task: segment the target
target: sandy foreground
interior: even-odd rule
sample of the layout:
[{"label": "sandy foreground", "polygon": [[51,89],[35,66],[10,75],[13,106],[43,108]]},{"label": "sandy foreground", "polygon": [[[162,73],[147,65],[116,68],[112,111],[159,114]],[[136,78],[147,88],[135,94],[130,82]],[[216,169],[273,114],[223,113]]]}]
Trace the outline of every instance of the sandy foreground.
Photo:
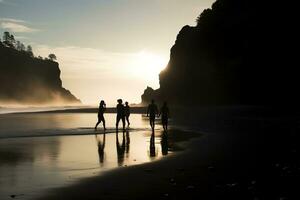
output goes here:
[{"label": "sandy foreground", "polygon": [[297,133],[299,129],[297,117],[258,118],[233,119],[222,121],[216,130],[202,134],[201,137],[195,138],[184,144],[186,149],[159,161],[135,166],[123,167],[116,169],[97,177],[86,179],[75,185],[69,187],[52,190],[40,199],[165,199],[283,199],[299,199],[299,184],[294,184],[299,178],[299,137]]},{"label": "sandy foreground", "polygon": [[[40,199],[126,199],[155,198],[153,197],[168,198],[175,197],[177,192],[192,191],[200,189],[199,181],[200,175],[203,180],[208,178],[209,166],[211,166],[211,157],[216,152],[209,152],[207,147],[208,143],[208,138],[212,138],[215,136],[206,136],[202,135],[202,136],[187,143],[182,145],[189,148],[181,152],[177,153],[159,161],[140,165],[119,168],[106,173],[98,177],[87,179],[74,186],[53,190],[49,192],[46,196]],[[201,152],[197,152],[199,149]]]}]

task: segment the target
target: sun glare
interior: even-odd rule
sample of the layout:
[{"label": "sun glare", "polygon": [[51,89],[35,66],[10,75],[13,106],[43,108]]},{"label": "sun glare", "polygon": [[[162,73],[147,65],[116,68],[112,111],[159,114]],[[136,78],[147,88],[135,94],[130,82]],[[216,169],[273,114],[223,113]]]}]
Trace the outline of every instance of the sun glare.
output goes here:
[{"label": "sun glare", "polygon": [[158,76],[161,71],[166,67],[167,63],[167,59],[161,56],[144,51],[140,51],[142,52],[137,53],[134,60],[133,69],[133,73],[137,76],[142,77],[147,80],[153,82],[157,82]]}]

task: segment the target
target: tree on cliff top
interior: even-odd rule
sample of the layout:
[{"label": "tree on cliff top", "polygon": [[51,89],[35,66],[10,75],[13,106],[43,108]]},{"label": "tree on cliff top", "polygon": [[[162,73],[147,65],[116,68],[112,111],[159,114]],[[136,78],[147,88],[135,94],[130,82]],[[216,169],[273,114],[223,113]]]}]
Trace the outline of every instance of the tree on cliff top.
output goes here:
[{"label": "tree on cliff top", "polygon": [[31,45],[29,45],[28,44],[27,49],[26,51],[29,56],[33,57],[34,56],[33,51]]},{"label": "tree on cliff top", "polygon": [[53,54],[49,54],[48,57],[51,61],[57,60],[57,59],[56,55],[52,53]]},{"label": "tree on cliff top", "polygon": [[15,41],[15,40],[14,36],[10,34],[10,33],[6,31],[5,33],[4,31],[3,38],[3,44],[4,44],[9,47],[12,48],[16,48],[14,47]]}]

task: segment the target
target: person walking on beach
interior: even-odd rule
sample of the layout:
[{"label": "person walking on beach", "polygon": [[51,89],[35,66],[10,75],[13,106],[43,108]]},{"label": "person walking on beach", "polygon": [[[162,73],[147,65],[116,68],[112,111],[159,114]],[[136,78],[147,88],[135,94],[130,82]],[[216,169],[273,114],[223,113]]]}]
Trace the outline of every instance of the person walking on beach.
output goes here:
[{"label": "person walking on beach", "polygon": [[147,111],[147,117],[149,116],[150,121],[150,125],[153,130],[155,126],[155,118],[157,114],[158,116],[158,109],[154,101],[155,100],[151,100],[151,104],[149,104]]},{"label": "person walking on beach", "polygon": [[98,122],[96,123],[95,130],[97,130],[97,126],[102,122],[103,122],[103,126],[104,130],[106,130],[105,123],[104,113],[106,109],[106,105],[104,101],[102,100],[101,100],[98,111]]},{"label": "person walking on beach", "polygon": [[117,101],[118,103],[116,109],[117,107],[117,114],[116,125],[116,129],[118,132],[119,121],[122,120],[123,130],[125,130],[125,117],[124,106],[122,102],[123,102],[122,99],[118,99]]},{"label": "person walking on beach", "polygon": [[125,115],[125,116],[127,123],[128,128],[130,124],[129,120],[130,112],[130,107],[127,101],[126,100],[124,109]]},{"label": "person walking on beach", "polygon": [[164,102],[163,106],[161,107],[159,116],[161,116],[161,117],[163,128],[166,132],[168,128],[169,110],[169,109],[167,105],[167,102]]}]

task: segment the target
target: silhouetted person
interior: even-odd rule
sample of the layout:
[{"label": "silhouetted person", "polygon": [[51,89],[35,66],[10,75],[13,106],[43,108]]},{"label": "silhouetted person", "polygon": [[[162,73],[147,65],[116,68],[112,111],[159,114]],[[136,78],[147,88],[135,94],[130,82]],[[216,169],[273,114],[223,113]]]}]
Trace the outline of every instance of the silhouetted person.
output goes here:
[{"label": "silhouetted person", "polygon": [[118,130],[119,121],[122,120],[123,130],[125,130],[125,118],[124,105],[122,103],[122,99],[118,99],[117,102],[118,100],[117,108],[117,112],[116,127],[117,132]]},{"label": "silhouetted person", "polygon": [[129,107],[128,102],[125,102],[124,112],[128,127],[129,127],[130,123],[129,121],[130,111],[130,105]]},{"label": "silhouetted person", "polygon": [[154,99],[153,101],[152,99],[151,104],[149,104],[147,111],[147,117],[149,116],[150,121],[150,125],[153,130],[155,126],[155,118],[157,114],[158,116],[158,109],[155,103],[154,104]]},{"label": "silhouetted person", "polygon": [[164,130],[161,136],[161,143],[162,155],[167,155],[168,153],[168,136],[167,131]]},{"label": "silhouetted person", "polygon": [[119,143],[118,132],[116,132],[116,143],[117,151],[118,165],[121,166],[124,160],[125,148],[125,131],[123,131],[122,138],[122,142],[121,144]]},{"label": "silhouetted person", "polygon": [[152,129],[152,133],[150,139],[150,157],[155,157],[156,156],[155,147],[155,134],[154,129]]},{"label": "silhouetted person", "polygon": [[161,107],[160,114],[159,114],[161,117],[163,128],[165,130],[169,129],[168,128],[169,111],[169,109],[167,105],[167,102],[164,102],[163,106]]},{"label": "silhouetted person", "polygon": [[106,130],[105,124],[104,113],[106,109],[106,105],[104,101],[102,100],[101,100],[98,111],[98,122],[96,123],[95,130],[97,130],[97,127],[102,121],[103,123],[104,130]]},{"label": "silhouetted person", "polygon": [[104,156],[105,140],[106,135],[104,132],[103,137],[102,143],[100,139],[96,134],[96,137],[98,148],[99,162],[102,163],[104,162]]}]

